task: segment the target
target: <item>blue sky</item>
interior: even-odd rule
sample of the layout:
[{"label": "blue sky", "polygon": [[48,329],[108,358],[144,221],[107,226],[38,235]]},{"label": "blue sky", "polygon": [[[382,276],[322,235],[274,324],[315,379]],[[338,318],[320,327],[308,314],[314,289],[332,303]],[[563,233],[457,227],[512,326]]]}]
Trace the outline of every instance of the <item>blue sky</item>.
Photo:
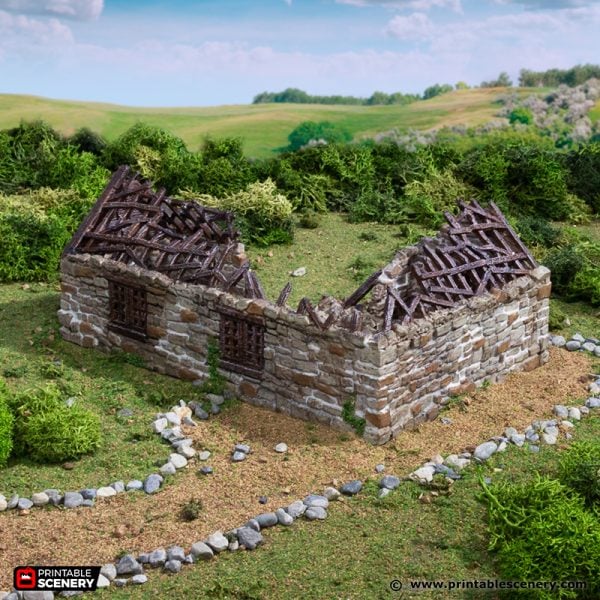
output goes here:
[{"label": "blue sky", "polygon": [[506,70],[516,81],[520,67],[538,70],[554,67],[567,68],[577,63],[600,63],[600,0],[100,0],[0,0],[0,92],[33,94],[57,98],[89,100],[144,106],[178,106],[247,103],[259,92],[298,87],[314,94],[344,94],[368,96],[375,90],[417,92],[434,83],[454,83],[463,80],[474,86]]}]

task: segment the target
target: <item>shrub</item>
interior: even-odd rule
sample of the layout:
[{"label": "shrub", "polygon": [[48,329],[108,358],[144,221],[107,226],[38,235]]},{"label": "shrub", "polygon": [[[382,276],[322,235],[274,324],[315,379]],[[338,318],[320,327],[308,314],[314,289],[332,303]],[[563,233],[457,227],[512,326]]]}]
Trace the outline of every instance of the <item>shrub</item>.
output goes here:
[{"label": "shrub", "polygon": [[567,316],[564,312],[557,308],[552,300],[550,304],[549,319],[549,330],[554,331],[560,330],[566,325]]},{"label": "shrub", "polygon": [[600,441],[581,441],[573,443],[562,455],[559,464],[559,478],[561,482],[582,496],[585,500],[588,507],[596,510],[600,517]]},{"label": "shrub", "polygon": [[583,593],[565,589],[553,591],[536,590],[534,598],[593,598],[600,589],[600,521],[586,508],[582,498],[558,481],[538,476],[534,481],[520,484],[504,483],[490,488],[481,480],[488,508],[489,532],[491,536],[490,549],[497,551],[501,574],[506,579],[521,581],[587,581],[588,589]]},{"label": "shrub", "polygon": [[10,403],[15,416],[14,450],[16,455],[25,455],[36,461],[53,463],[76,458],[95,450],[100,445],[100,423],[95,414],[76,406],[70,407],[65,406],[63,395],[56,385],[50,384],[44,387],[15,394]]},{"label": "shrub", "polygon": [[12,450],[13,442],[13,415],[8,404],[8,391],[5,382],[0,379],[0,467],[5,466]]},{"label": "shrub", "polygon": [[344,143],[352,140],[352,136],[348,130],[338,125],[325,121],[320,122],[306,121],[300,124],[288,135],[289,149],[293,151],[299,149],[312,141],[323,141],[327,143]]},{"label": "shrub", "polygon": [[91,202],[83,199],[74,191],[60,191],[43,188],[22,195],[0,196],[0,260],[0,281],[33,280],[48,280],[56,276],[62,251],[83,217],[89,209]]},{"label": "shrub", "polygon": [[90,412],[75,406],[69,408],[63,405],[59,409],[43,411],[32,416],[28,421],[26,430],[28,454],[34,461],[52,463],[61,462],[68,459],[75,459],[92,452],[99,447],[100,439],[100,424],[98,418]]},{"label": "shrub", "polygon": [[523,124],[528,125],[532,124],[534,119],[532,111],[526,107],[518,107],[510,112],[509,117],[509,122],[512,124],[519,123]]},{"label": "shrub", "polygon": [[559,294],[567,294],[576,275],[584,267],[584,260],[580,254],[575,251],[574,247],[570,246],[567,246],[554,250],[548,254],[544,262],[551,272],[551,278],[554,291]]},{"label": "shrub", "polygon": [[525,244],[529,246],[538,245],[547,248],[553,247],[558,241],[560,237],[560,230],[550,224],[547,220],[537,217],[523,217],[517,221],[517,229],[520,237]]},{"label": "shrub", "polygon": [[189,522],[193,521],[199,517],[203,509],[203,504],[201,499],[192,498],[183,505],[180,512],[182,520]]},{"label": "shrub", "polygon": [[79,129],[67,139],[69,145],[76,147],[79,151],[88,152],[97,156],[101,156],[107,145],[107,141],[99,134],[86,127],[83,127]]},{"label": "shrub", "polygon": [[[197,196],[197,200],[204,205],[218,208],[232,212],[236,217],[236,221],[245,240],[255,244],[263,246],[275,243],[286,243],[292,240],[292,205],[283,194],[279,193],[274,183],[270,178],[263,182],[255,182],[248,185],[244,191],[230,194],[220,198],[204,194]],[[193,193],[187,191],[182,194],[186,197],[196,197]]]},{"label": "shrub", "polygon": [[590,206],[594,213],[600,213],[600,142],[593,142],[581,146],[578,150],[570,152],[567,157],[567,166],[569,170],[569,186],[571,191],[582,199]]}]

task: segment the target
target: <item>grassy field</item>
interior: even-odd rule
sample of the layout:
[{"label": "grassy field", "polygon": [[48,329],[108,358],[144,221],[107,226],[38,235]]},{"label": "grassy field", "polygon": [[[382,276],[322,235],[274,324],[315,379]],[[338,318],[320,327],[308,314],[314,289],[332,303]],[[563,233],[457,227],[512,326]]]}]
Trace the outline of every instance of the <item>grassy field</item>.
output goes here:
[{"label": "grassy field", "polygon": [[[327,120],[345,127],[358,139],[395,128],[403,130],[410,128],[426,129],[455,124],[477,125],[493,119],[498,109],[496,98],[505,91],[501,89],[473,89],[453,92],[425,101],[421,101],[405,106],[375,106],[270,104],[205,107],[149,108],[49,99],[31,96],[0,94],[0,129],[15,126],[22,120],[43,119],[65,134],[73,133],[79,127],[86,126],[101,133],[109,139],[114,139],[137,121],[141,121],[168,129],[183,139],[191,150],[197,150],[206,136],[240,136],[244,138],[246,153],[250,156],[267,156],[287,144],[287,135],[301,122],[307,120]],[[531,93],[525,89],[518,93]]]}]

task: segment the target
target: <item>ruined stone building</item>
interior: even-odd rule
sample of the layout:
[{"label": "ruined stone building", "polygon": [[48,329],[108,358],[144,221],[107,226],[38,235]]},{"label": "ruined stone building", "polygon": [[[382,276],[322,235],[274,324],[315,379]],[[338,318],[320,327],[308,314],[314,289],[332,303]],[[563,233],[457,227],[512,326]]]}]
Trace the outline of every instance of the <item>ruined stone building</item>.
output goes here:
[{"label": "ruined stone building", "polygon": [[341,414],[350,401],[357,418],[365,418],[364,438],[382,444],[405,429],[435,418],[450,396],[472,389],[486,380],[494,383],[512,371],[533,369],[548,359],[549,270],[538,265],[497,208],[461,203],[458,216],[447,215],[448,222],[434,238],[427,238],[400,252],[345,300],[325,297],[315,306],[304,298],[296,309],[287,305],[289,283],[275,302],[267,299],[240,245],[231,214],[166,197],[164,191],[154,192],[150,184],[124,166],[118,170],[64,252],[61,264],[61,334],[65,339],[88,348],[119,349],[139,355],[151,369],[182,379],[196,380],[208,377],[207,352],[210,340],[219,345],[220,367],[230,390],[248,402],[303,419],[320,421],[339,429],[350,429]]}]

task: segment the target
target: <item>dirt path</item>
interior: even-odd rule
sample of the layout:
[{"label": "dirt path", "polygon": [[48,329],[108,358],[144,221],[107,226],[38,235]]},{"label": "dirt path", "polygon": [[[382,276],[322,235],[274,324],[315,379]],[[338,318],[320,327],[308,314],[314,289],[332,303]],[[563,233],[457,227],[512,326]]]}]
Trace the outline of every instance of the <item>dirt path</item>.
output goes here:
[{"label": "dirt path", "polygon": [[[568,403],[586,396],[585,375],[590,372],[590,362],[584,355],[552,349],[550,363],[532,372],[510,375],[503,384],[490,387],[468,397],[468,406],[455,406],[442,414],[452,420],[452,425],[445,425],[439,420],[422,425],[419,430],[401,434],[396,440],[382,447],[373,447],[352,436],[243,404],[191,430],[195,449],[209,449],[214,454],[206,464],[213,466],[214,475],[198,476],[199,461],[176,475],[170,485],[153,497],[137,493],[120,495],[100,503],[94,508],[34,510],[24,517],[10,510],[0,514],[0,590],[11,587],[13,567],[17,565],[96,564],[113,561],[118,553],[124,551],[141,552],[176,543],[187,547],[218,529],[226,530],[239,525],[258,513],[284,506],[310,492],[319,492],[335,478],[340,484],[349,479],[374,477],[374,465],[383,462],[388,473],[404,475],[435,454],[456,452],[501,433],[508,424],[522,429],[534,419],[549,415],[554,403]],[[187,523],[178,518],[181,506],[192,498],[202,499],[203,511],[197,520]],[[246,461],[232,465],[229,459],[233,444],[243,441],[251,445],[252,453]],[[273,446],[280,442],[288,443],[289,452],[284,455],[274,453]],[[260,505],[257,498],[262,495],[269,497],[266,506]]]}]

